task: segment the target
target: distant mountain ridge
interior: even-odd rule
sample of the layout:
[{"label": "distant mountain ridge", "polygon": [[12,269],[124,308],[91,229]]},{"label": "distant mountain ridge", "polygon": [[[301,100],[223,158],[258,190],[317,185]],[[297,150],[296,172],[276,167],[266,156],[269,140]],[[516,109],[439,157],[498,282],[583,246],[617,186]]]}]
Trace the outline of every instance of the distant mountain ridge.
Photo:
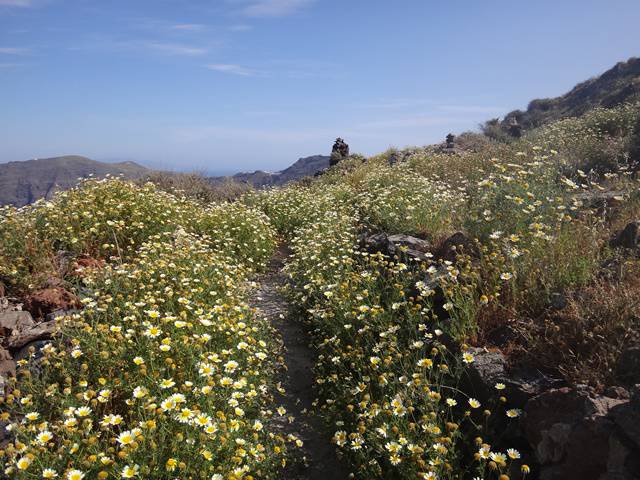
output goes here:
[{"label": "distant mountain ridge", "polygon": [[320,171],[328,168],[330,156],[316,155],[298,159],[295,163],[283,170],[276,172],[268,172],[259,170],[249,173],[239,173],[229,177],[213,177],[212,181],[222,181],[228,178],[244,183],[248,183],[257,188],[272,186],[280,186],[292,181],[299,180],[307,176],[311,176]]},{"label": "distant mountain ridge", "polygon": [[113,163],[108,163],[96,161],[82,156],[69,155],[65,156],[12,162],[0,164],[0,205],[13,205],[19,207],[29,204],[41,198],[49,198],[57,191],[71,188],[77,184],[79,178],[85,178],[91,175],[101,179],[107,175],[120,175],[132,179],[138,178],[152,171],[132,161]]},{"label": "distant mountain ridge", "polygon": [[[108,175],[120,175],[128,179],[138,179],[152,174],[154,171],[131,161],[115,163],[100,162],[81,156],[70,155],[66,156],[12,162],[0,164],[0,206],[5,205],[24,206],[42,198],[49,199],[57,191],[69,189],[77,185],[79,179],[91,176],[102,178]],[[329,166],[329,156],[317,155],[298,159],[292,166],[281,171],[273,173],[258,171],[251,173],[241,173],[228,177],[209,177],[210,181],[215,184],[229,179],[242,183],[247,183],[257,188],[284,184],[307,176],[311,176]]]}]

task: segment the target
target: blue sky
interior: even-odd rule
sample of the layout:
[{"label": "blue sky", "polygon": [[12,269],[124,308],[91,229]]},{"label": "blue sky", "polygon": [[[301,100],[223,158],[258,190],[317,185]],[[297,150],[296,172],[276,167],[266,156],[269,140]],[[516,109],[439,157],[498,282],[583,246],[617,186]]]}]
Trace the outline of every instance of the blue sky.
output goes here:
[{"label": "blue sky", "polygon": [[355,151],[371,155],[392,146],[420,145],[442,140],[446,133],[475,128],[479,122],[525,106],[532,98],[559,95],[574,85],[611,67],[616,62],[640,54],[640,3],[636,0],[538,0],[529,2],[484,0],[0,0],[0,162],[66,154],[79,154],[106,161],[132,159],[153,167],[221,173],[258,169],[277,170],[304,156],[328,152],[335,137],[343,136]]}]

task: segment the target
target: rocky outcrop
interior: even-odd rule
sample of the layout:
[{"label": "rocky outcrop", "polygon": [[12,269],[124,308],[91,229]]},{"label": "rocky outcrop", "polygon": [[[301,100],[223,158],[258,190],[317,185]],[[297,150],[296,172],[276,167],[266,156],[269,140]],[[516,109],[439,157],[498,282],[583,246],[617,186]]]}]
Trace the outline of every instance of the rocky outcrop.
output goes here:
[{"label": "rocky outcrop", "polygon": [[32,342],[50,337],[55,330],[56,324],[56,320],[52,320],[36,323],[30,313],[25,311],[9,311],[0,313],[0,329],[2,344],[3,347],[11,351],[17,350]]},{"label": "rocky outcrop", "polygon": [[360,244],[363,249],[371,253],[381,253],[390,257],[398,257],[404,260],[423,261],[431,258],[431,254],[432,246],[428,241],[408,235],[402,234],[388,235],[385,233],[379,233],[375,234],[362,236],[360,240]]},{"label": "rocky outcrop", "polygon": [[474,357],[474,362],[467,366],[466,390],[481,399],[488,401],[495,397],[496,393],[495,385],[501,383],[505,385],[503,393],[514,407],[522,408],[529,400],[551,388],[561,386],[565,383],[559,379],[553,378],[534,369],[526,370],[522,368],[510,369],[505,355],[497,349],[491,350],[480,348],[472,348],[468,350]]},{"label": "rocky outcrop", "polygon": [[640,476],[640,398],[637,387],[631,400],[597,395],[585,388],[562,388],[549,390],[526,402],[523,424],[525,436],[533,448],[540,467],[539,477],[544,480],[577,479],[583,480],[612,479],[631,480]]},{"label": "rocky outcrop", "polygon": [[562,386],[563,382],[534,371],[511,370],[504,355],[499,351],[473,348],[468,350],[474,357],[474,361],[467,366],[467,375],[460,387],[483,402],[489,402],[497,396],[495,385],[500,382],[506,386],[500,392],[511,407],[522,409],[524,413],[520,425],[509,425],[499,418],[494,420],[494,428],[500,431],[506,440],[529,446],[530,451],[523,447],[523,453],[535,457],[535,470],[540,480],[602,480],[609,479],[630,480],[640,478],[640,384],[633,387],[632,393],[621,387],[611,387],[602,395],[584,386],[574,387]]},{"label": "rocky outcrop", "polygon": [[410,158],[411,152],[404,150],[401,151],[395,150],[390,152],[387,159],[388,165],[392,166],[406,161],[409,156]]},{"label": "rocky outcrop", "polygon": [[9,378],[16,375],[16,361],[28,357],[27,349],[32,346],[42,347],[42,341],[51,338],[55,331],[57,324],[56,320],[37,323],[28,311],[5,311],[0,313],[0,395],[4,394]]}]

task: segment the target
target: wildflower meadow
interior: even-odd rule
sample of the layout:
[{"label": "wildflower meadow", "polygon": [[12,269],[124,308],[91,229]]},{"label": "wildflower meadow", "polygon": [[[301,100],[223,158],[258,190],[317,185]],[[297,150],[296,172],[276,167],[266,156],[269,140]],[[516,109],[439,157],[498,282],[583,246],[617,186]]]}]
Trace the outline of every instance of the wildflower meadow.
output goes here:
[{"label": "wildflower meadow", "polygon": [[[634,103],[546,125],[510,143],[489,142],[480,149],[448,154],[425,148],[411,149],[401,162],[390,162],[391,151],[367,159],[353,155],[316,178],[278,188],[245,192],[237,200],[206,203],[178,191],[167,192],[152,183],[136,184],[116,178],[85,181],[78,187],[21,209],[5,208],[0,212],[0,276],[14,291],[28,291],[53,276],[63,277],[83,306],[58,316],[54,338],[22,360],[0,403],[1,417],[12,437],[0,452],[6,479],[278,479],[295,456],[302,440],[280,428],[289,415],[278,402],[282,370],[282,342],[272,324],[248,305],[254,278],[265,270],[277,247],[288,246],[283,292],[294,320],[305,325],[315,357],[313,414],[321,417],[339,456],[356,479],[494,479],[528,478],[536,460],[508,435],[522,422],[523,412],[509,385],[496,381],[484,395],[468,389],[468,378],[479,351],[497,349],[489,334],[506,325],[527,341],[510,341],[501,347],[514,364],[524,362],[602,391],[608,384],[617,349],[630,337],[614,304],[598,309],[603,341],[576,340],[577,332],[591,324],[583,306],[553,311],[549,303],[561,293],[568,303],[604,288],[634,293],[638,258],[610,247],[610,236],[640,212],[637,177],[625,151],[640,110]],[[405,234],[421,239],[430,248],[413,256],[401,245],[393,255],[367,247],[365,240],[375,234]],[[76,276],[61,270],[58,252],[101,261]],[[615,267],[616,281],[605,279],[603,265]]]}]

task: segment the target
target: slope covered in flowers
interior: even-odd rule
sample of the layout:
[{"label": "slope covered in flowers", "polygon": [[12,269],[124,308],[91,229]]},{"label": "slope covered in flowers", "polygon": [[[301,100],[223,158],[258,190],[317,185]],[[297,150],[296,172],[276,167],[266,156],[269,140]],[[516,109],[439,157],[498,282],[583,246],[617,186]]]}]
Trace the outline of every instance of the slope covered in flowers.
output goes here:
[{"label": "slope covered in flowers", "polygon": [[[276,403],[279,340],[276,332],[245,303],[253,274],[262,269],[280,241],[293,251],[284,270],[289,280],[285,295],[311,333],[317,360],[315,369],[316,413],[324,418],[339,451],[357,478],[428,479],[523,478],[535,467],[532,452],[515,436],[523,408],[507,385],[496,381],[486,393],[469,389],[469,373],[481,352],[501,350],[511,363],[558,375],[569,385],[588,384],[598,391],[618,382],[613,369],[621,351],[639,340],[637,303],[628,300],[640,294],[638,254],[610,246],[612,236],[640,213],[633,142],[640,138],[638,105],[626,105],[545,126],[507,144],[477,139],[474,147],[452,154],[429,147],[387,152],[369,159],[353,155],[315,179],[282,188],[250,193],[233,203],[203,205],[148,185],[140,186],[117,180],[93,181],[22,210],[4,209],[0,217],[0,277],[13,291],[28,291],[57,275],[72,283],[85,308],[64,317],[51,344],[22,362],[18,377],[2,400],[2,416],[16,439],[2,451],[6,476],[21,479],[166,478],[226,480],[280,478],[293,437],[279,433],[275,417],[287,415]],[[417,259],[400,248],[395,254],[382,254],[366,240],[379,233],[415,235],[431,248]],[[80,276],[63,271],[58,253],[104,261]],[[510,331],[507,341],[495,341],[493,331]],[[559,296],[567,306],[552,306]]]},{"label": "slope covered in flowers", "polygon": [[37,356],[21,361],[17,384],[2,401],[3,420],[13,422],[10,429],[16,440],[4,450],[5,474],[11,478],[90,478],[276,478],[284,458],[286,440],[269,426],[270,418],[276,415],[274,375],[278,366],[271,352],[278,349],[270,326],[256,317],[244,301],[244,285],[252,271],[262,266],[274,246],[274,233],[263,214],[240,204],[205,207],[157,191],[151,184],[142,188],[117,180],[88,183],[51,201],[18,211],[5,211],[1,224],[4,274],[18,285],[34,281],[34,265],[41,260],[26,244],[38,249],[67,248],[83,254],[113,256],[105,267],[91,272],[78,286],[84,308],[61,318],[59,334]]},{"label": "slope covered in flowers", "polygon": [[[602,266],[615,261],[621,272],[610,288],[631,289],[638,262],[608,248],[609,237],[638,211],[637,182],[632,174],[627,144],[638,118],[638,106],[624,106],[614,110],[597,110],[581,119],[571,119],[549,126],[509,145],[488,143],[479,150],[450,155],[415,148],[399,163],[390,162],[394,151],[366,160],[354,156],[311,183],[263,193],[250,199],[267,213],[281,233],[289,238],[295,254],[287,269],[291,279],[290,298],[309,319],[318,352],[316,383],[320,399],[318,410],[333,426],[335,443],[350,460],[359,478],[517,478],[529,474],[533,460],[510,443],[503,433],[515,430],[522,412],[503,383],[493,385],[494,394],[476,398],[465,385],[474,356],[472,346],[489,346],[487,334],[516,320],[525,342],[505,345],[514,360],[565,375],[568,382],[589,382],[598,388],[610,382],[611,363],[602,366],[603,357],[611,361],[631,336],[617,306],[601,307],[601,319],[609,328],[607,341],[575,336],[575,330],[594,328],[578,311],[554,319],[549,304],[559,292],[571,301],[602,284]],[[414,234],[432,243],[431,259],[415,261],[401,253],[393,258],[366,250],[361,238],[374,232]],[[443,240],[459,230],[470,242],[452,252],[442,252]],[[603,190],[617,193],[605,206],[597,199]]]}]

